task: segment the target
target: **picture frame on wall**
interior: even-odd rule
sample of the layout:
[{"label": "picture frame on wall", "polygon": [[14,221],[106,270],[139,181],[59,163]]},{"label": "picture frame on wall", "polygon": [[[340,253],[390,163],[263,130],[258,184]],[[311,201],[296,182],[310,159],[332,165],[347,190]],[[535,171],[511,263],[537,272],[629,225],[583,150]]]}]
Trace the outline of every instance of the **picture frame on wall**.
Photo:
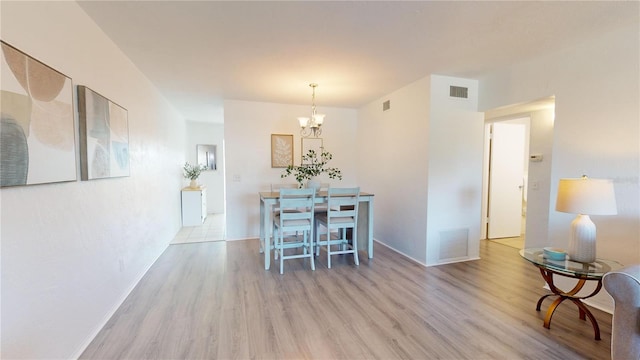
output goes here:
[{"label": "picture frame on wall", "polygon": [[293,134],[271,134],[271,168],[285,168],[293,164],[293,156],[294,152],[293,139]]},{"label": "picture frame on wall", "polygon": [[197,161],[199,165],[206,167],[206,171],[210,171],[217,170],[216,151],[216,145],[211,145],[199,144],[196,145],[197,155]]},{"label": "picture frame on wall", "polygon": [[[301,138],[301,158],[308,153],[309,150],[314,150],[319,158],[321,154],[323,149],[323,138]],[[300,163],[305,164],[304,159]]]},{"label": "picture frame on wall", "polygon": [[2,115],[0,123],[0,187],[5,187],[76,181],[76,152],[77,144],[74,120],[73,87],[71,78],[52,68],[3,41],[0,41],[0,93],[2,108]]},{"label": "picture frame on wall", "polygon": [[81,180],[90,180],[106,178],[125,177],[130,175],[129,135],[128,126],[128,115],[127,110],[103,96],[87,87],[79,85],[77,88],[78,92],[78,107],[80,140]]}]

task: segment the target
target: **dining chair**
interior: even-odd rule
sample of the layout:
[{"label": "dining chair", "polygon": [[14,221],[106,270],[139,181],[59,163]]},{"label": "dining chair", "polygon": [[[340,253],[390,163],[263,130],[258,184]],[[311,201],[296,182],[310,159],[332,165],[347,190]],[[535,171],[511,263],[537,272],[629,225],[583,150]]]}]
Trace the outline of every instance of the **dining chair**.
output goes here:
[{"label": "dining chair", "polygon": [[[280,260],[280,274],[283,274],[284,266],[284,260],[302,258],[309,258],[312,270],[315,270],[314,255],[314,244],[312,234],[314,223],[315,189],[291,189],[281,188],[279,194],[279,210],[273,221],[274,247],[274,260]],[[302,254],[298,253],[291,254],[292,249],[299,249],[302,248]]]},{"label": "dining chair", "polygon": [[[359,265],[357,242],[357,227],[359,200],[359,187],[352,188],[329,188],[327,191],[327,210],[326,214],[320,214],[316,216],[315,236],[316,239],[315,244],[316,255],[319,255],[321,247],[325,249],[327,253],[327,267],[331,269],[331,256],[338,254],[353,254],[355,264]],[[350,242],[347,235],[349,228],[352,241]],[[319,227],[324,227],[326,231],[322,234]],[[335,233],[336,237],[331,235]]]},{"label": "dining chair", "polygon": [[[314,212],[316,215],[326,214],[327,208],[327,203],[325,202],[323,203],[318,203],[315,205]],[[321,192],[326,192],[330,188],[330,184],[328,183],[321,183],[319,188],[317,194]]]}]

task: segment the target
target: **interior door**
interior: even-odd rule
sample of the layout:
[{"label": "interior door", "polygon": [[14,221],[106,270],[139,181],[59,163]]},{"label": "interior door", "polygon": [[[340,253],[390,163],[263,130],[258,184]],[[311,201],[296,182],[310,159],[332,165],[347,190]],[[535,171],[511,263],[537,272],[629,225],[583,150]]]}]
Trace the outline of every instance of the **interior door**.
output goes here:
[{"label": "interior door", "polygon": [[492,132],[490,156],[488,216],[488,239],[521,236],[522,209],[524,178],[524,165],[525,139],[526,129],[524,124],[516,124],[494,123],[492,127]]}]

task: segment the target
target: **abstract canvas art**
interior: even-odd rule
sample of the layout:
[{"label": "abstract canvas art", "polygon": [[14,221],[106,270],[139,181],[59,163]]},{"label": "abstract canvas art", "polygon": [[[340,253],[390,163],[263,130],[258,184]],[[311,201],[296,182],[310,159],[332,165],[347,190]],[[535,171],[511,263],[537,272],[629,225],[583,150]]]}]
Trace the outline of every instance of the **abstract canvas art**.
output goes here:
[{"label": "abstract canvas art", "polygon": [[127,110],[85,86],[78,86],[78,106],[80,133],[81,178],[85,180],[129,176],[129,146],[128,117]]},{"label": "abstract canvas art", "polygon": [[72,82],[70,78],[4,42],[0,42],[1,49],[0,70],[0,107],[1,111],[0,128],[0,186],[5,187],[71,181],[77,180],[76,171],[76,143],[74,122]]},{"label": "abstract canvas art", "polygon": [[285,134],[271,134],[271,168],[285,168],[288,166],[293,164],[293,135]]}]

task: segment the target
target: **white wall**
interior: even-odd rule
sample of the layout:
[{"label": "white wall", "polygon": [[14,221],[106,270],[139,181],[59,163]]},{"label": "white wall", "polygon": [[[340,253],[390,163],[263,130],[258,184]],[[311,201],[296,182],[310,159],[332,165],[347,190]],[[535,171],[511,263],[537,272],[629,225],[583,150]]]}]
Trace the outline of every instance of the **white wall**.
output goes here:
[{"label": "white wall", "polygon": [[[484,130],[484,115],[477,112],[478,90],[478,82],[474,80],[432,75],[430,92],[431,100],[427,157],[415,160],[428,162],[428,194],[426,226],[427,230],[426,264],[430,265],[478,258],[480,234]],[[450,98],[449,93],[450,86],[468,87],[468,99]]]},{"label": "white wall", "polygon": [[74,85],[85,85],[128,109],[131,177],[1,189],[1,232],[2,358],[74,358],[80,354],[143,274],[164,250],[180,227],[179,190],[182,184],[181,168],[184,161],[185,124],[183,120],[150,83],[74,2],[1,2],[2,39],[72,78]]},{"label": "white wall", "polygon": [[[224,125],[191,121],[187,121],[187,138],[185,152],[187,161],[193,164],[197,163],[196,146],[200,144],[209,145],[216,145],[216,160],[217,170],[202,172],[197,182],[207,187],[207,212],[219,214],[224,213]],[[183,179],[184,186],[188,186],[189,180]]]},{"label": "white wall", "polygon": [[[640,193],[639,189],[640,159],[640,128],[639,53],[640,36],[639,25],[635,25],[614,31],[567,49],[498,71],[481,79],[480,108],[485,109],[542,98],[554,94],[556,100],[551,172],[551,186],[549,206],[549,229],[545,244],[564,248],[568,246],[569,224],[575,215],[555,212],[555,201],[558,179],[565,177],[578,177],[585,173],[594,178],[609,178],[614,180],[618,209],[618,216],[596,216],[592,217],[598,229],[597,256],[619,261],[625,264],[640,263]],[[604,307],[611,305],[606,294],[600,294],[594,301]]]},{"label": "white wall", "polygon": [[[483,116],[475,111],[477,107],[477,81],[440,76],[428,76],[362,107],[358,114],[358,180],[360,184],[375,193],[375,215],[374,232],[376,240],[421,263],[427,265],[463,259],[439,259],[440,245],[445,246],[440,233],[468,227],[469,242],[464,259],[477,258],[480,226],[480,211],[482,171]],[[468,100],[449,100],[449,85],[469,87],[471,96]],[[383,112],[381,103],[390,100],[391,109]]]},{"label": "white wall", "polygon": [[[376,240],[424,264],[426,260],[426,236],[428,151],[430,95],[430,77],[425,77],[359,109],[358,114],[358,181],[363,189],[375,194],[374,203],[375,210],[374,233]],[[381,103],[390,100],[391,109],[383,112]]]},{"label": "white wall", "polygon": [[[554,108],[530,112],[530,139],[529,154],[541,154],[544,159],[540,162],[528,162],[527,206],[525,240],[525,247],[542,247],[547,246],[546,240],[548,231],[549,209],[551,203],[551,199],[549,195],[552,187],[551,180],[551,169],[553,161],[553,155],[552,151],[554,128]],[[532,185],[537,184],[536,188]]]},{"label": "white wall", "polygon": [[[281,179],[283,168],[271,168],[271,134],[294,134],[294,164],[300,164],[300,130],[296,117],[310,114],[312,106],[266,103],[230,100],[224,102],[225,118],[224,136],[226,145],[227,239],[232,240],[259,237],[259,191],[270,191],[270,184],[284,182],[295,183],[295,178]],[[358,185],[356,177],[356,110],[322,107],[321,100],[317,98],[318,112],[326,114],[322,136],[325,149],[333,154],[333,159],[328,165],[341,169],[343,176],[343,181],[320,178],[321,182],[328,182],[335,186],[353,186]],[[373,192],[369,188],[362,186],[362,191]]]}]

